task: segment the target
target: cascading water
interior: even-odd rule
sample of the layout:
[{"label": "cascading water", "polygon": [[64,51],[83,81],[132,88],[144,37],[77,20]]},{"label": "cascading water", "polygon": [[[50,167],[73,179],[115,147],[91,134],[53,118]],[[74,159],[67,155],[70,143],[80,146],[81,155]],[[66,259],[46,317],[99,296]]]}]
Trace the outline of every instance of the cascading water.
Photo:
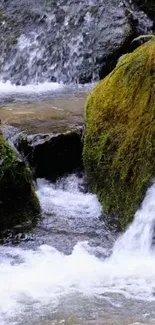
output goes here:
[{"label": "cascading water", "polygon": [[155,195],[155,185],[152,185],[152,186],[148,191],[141,208],[142,209],[138,210],[135,216],[135,219],[123,236],[117,241],[116,246],[115,244],[114,254],[120,254],[125,252],[127,254],[132,254],[130,255],[139,254],[144,255],[153,254],[154,247],[153,246],[153,242],[155,227],[155,199],[154,201]]},{"label": "cascading water", "polygon": [[[1,0],[0,5],[0,98],[1,103],[21,100],[25,101],[45,99],[55,96],[60,96],[81,91],[81,84],[91,84],[102,78],[113,69],[118,60],[119,56],[131,50],[131,42],[133,38],[141,33],[145,34],[151,32],[153,24],[152,21],[129,0],[108,0],[103,2],[102,0],[89,1],[63,0],[53,1],[49,0],[45,1],[15,0]],[[89,87],[85,86],[82,91],[87,92]]]},{"label": "cascading water", "polygon": [[1,29],[0,34],[1,47],[0,52],[0,76],[2,81],[11,81],[11,83],[18,85],[23,85],[42,82],[85,83],[97,80],[109,72],[115,65],[119,56],[129,50],[131,41],[135,35],[135,27],[138,33],[146,33],[151,30],[152,22],[141,12],[131,5],[131,1],[109,0],[103,2],[102,0],[88,1],[65,0],[39,2],[34,1],[30,3],[29,1],[8,0],[0,3],[0,25]]},{"label": "cascading water", "polygon": [[114,239],[104,224],[100,222],[98,218],[102,212],[100,205],[95,196],[84,191],[83,178],[72,175],[54,184],[39,179],[37,186],[37,193],[39,197],[45,218],[31,236],[31,241],[23,242],[17,247],[10,247],[4,246],[0,248],[0,325],[25,325],[78,324],[82,325],[87,324],[120,324],[124,325],[143,324],[154,324],[155,320],[154,306],[155,302],[155,256],[152,244],[155,216],[155,206],[154,202],[155,184],[149,189],[140,210],[136,213],[134,221],[125,233],[117,240],[111,253],[111,249]]},{"label": "cascading water", "polygon": [[[83,178],[72,175],[53,184],[43,180],[38,180],[36,189],[42,208],[43,218],[36,228],[25,236],[21,235],[20,242],[15,246],[7,244],[0,247],[0,325],[142,325],[155,324],[155,266],[154,241],[155,209],[154,197],[155,193],[155,184],[148,191],[141,208],[137,213],[133,222],[124,234],[115,241],[116,234],[111,232],[106,225],[99,218],[103,212],[96,196],[86,192]],[[71,89],[63,83],[83,83],[98,79],[111,70],[121,51],[129,50],[127,44],[133,37],[132,23],[137,20],[141,32],[146,33],[151,29],[152,24],[144,14],[132,10],[131,1],[110,0],[106,1],[98,0],[92,1],[60,0],[56,1],[2,0],[0,4],[0,99],[12,101],[17,99],[30,101],[33,93],[34,99],[47,98],[47,92],[57,94],[74,93],[75,88]],[[110,57],[114,54],[114,60]]]}]

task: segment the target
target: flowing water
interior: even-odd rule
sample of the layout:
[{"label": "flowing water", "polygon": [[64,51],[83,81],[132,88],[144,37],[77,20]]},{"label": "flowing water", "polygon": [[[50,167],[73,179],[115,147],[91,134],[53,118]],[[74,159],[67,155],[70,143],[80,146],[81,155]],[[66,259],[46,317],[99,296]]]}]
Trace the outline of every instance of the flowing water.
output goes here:
[{"label": "flowing water", "polygon": [[149,189],[140,210],[136,213],[134,221],[124,234],[116,240],[116,234],[111,232],[103,221],[99,217],[104,213],[95,195],[90,194],[87,190],[85,176],[73,174],[60,180],[53,184],[40,178],[37,182],[36,189],[42,208],[43,218],[39,225],[16,245],[6,245],[0,247],[0,325],[53,325],[57,324],[100,325],[124,325],[155,324],[155,255],[153,243],[153,234],[155,219],[155,184]]},{"label": "flowing water", "polygon": [[66,85],[55,83],[34,84],[23,86],[19,86],[13,85],[9,82],[5,83],[0,83],[0,120],[2,125],[11,125],[20,128],[20,130],[30,134],[35,133],[39,133],[62,132],[73,128],[80,125],[83,125],[84,121],[83,115],[86,98],[88,93],[94,84],[80,85]]},{"label": "flowing water", "polygon": [[[42,219],[35,229],[25,235],[20,235],[12,244],[11,240],[0,248],[0,325],[139,325],[155,325],[155,250],[154,246],[155,208],[155,187],[154,183],[148,191],[141,208],[137,213],[133,222],[126,232],[118,238],[116,232],[108,228],[107,223],[100,220],[103,212],[96,196],[87,191],[87,183],[83,175],[71,175],[60,180],[55,185],[42,179],[37,180],[36,189],[42,208]],[[2,122],[7,118],[11,119],[14,113],[21,112],[22,117],[17,124],[21,124],[24,115],[36,113],[39,117],[45,107],[43,122],[47,113],[48,126],[44,128],[41,121],[34,128],[40,130],[47,130],[53,119],[53,112],[50,120],[51,108],[60,111],[67,108],[67,115],[73,113],[79,117],[74,122],[81,121],[85,95],[89,88],[44,83],[40,85],[17,86],[2,83],[0,97],[1,104],[0,111]],[[34,125],[34,121],[30,116],[29,126],[31,118]]]},{"label": "flowing water", "polygon": [[104,61],[113,52],[116,57],[113,61],[117,62],[118,53],[123,46],[129,48],[126,43],[132,39],[135,35],[132,28],[129,16],[133,15],[133,23],[136,28],[144,33],[150,31],[152,24],[145,15],[137,11],[135,7],[129,6],[128,1],[112,0],[103,1],[101,0],[78,1],[74,0],[48,0],[44,1],[40,0],[13,0],[9,0],[5,1],[1,0],[0,5],[0,39],[1,43],[0,54],[0,79],[4,81],[11,80],[12,83],[23,85],[34,83],[52,81],[67,83],[82,83],[91,82],[91,80],[97,80],[102,72],[102,67],[104,67],[107,73],[109,69]]},{"label": "flowing water", "polygon": [[[141,325],[155,324],[155,250],[154,246],[155,208],[155,184],[149,189],[140,210],[136,214],[133,222],[126,232],[118,238],[117,231],[109,228],[103,218],[103,212],[95,195],[89,193],[85,175],[72,175],[59,179],[55,185],[43,179],[37,179],[36,190],[42,209],[42,219],[34,230],[17,236],[13,242],[8,237],[8,242],[0,247],[0,325]],[[28,132],[51,132],[83,123],[83,109],[86,96],[92,84],[82,86],[78,84],[97,80],[111,70],[120,54],[124,53],[126,44],[133,35],[131,21],[139,25],[139,31],[145,33],[152,29],[152,22],[143,14],[135,11],[136,19],[133,11],[129,10],[130,15],[126,15],[127,1],[110,0],[80,1],[65,0],[52,1],[9,0],[0,2],[0,39],[1,43],[0,56],[0,123],[15,125]],[[115,58],[111,61],[111,52]]]}]

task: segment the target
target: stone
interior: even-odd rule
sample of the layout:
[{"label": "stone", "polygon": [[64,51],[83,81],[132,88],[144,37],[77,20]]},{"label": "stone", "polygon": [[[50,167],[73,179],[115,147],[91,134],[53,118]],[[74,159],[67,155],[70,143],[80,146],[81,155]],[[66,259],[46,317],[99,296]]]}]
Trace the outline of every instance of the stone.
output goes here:
[{"label": "stone", "polygon": [[4,81],[9,80],[13,83],[22,85],[39,82],[51,81],[67,83],[86,83],[100,79],[107,75],[115,66],[119,56],[132,50],[131,40],[140,34],[150,32],[152,26],[144,13],[139,16],[139,12],[134,5],[130,1],[110,0],[79,1],[78,3],[74,0],[43,1],[39,0],[29,1],[31,0],[7,0],[0,3],[0,40],[1,44],[0,53],[0,69],[1,77]]},{"label": "stone", "polygon": [[151,180],[155,175],[155,36],[150,41],[142,45],[132,53],[127,55],[120,61],[116,67],[103,81],[99,82],[90,94],[87,99],[85,115],[86,127],[83,156],[85,169],[93,191],[96,193],[104,208],[105,214],[117,222],[123,230],[129,222],[131,222],[137,209],[140,205]]},{"label": "stone", "polygon": [[82,147],[83,149],[82,139],[83,127],[79,127],[73,130],[62,133],[54,134],[43,134],[25,135],[21,134],[17,140],[16,146],[21,154],[26,158],[30,165],[33,171],[36,178],[44,178],[49,179],[54,181],[59,177],[78,169],[82,169]]},{"label": "stone", "polygon": [[[134,0],[134,3],[136,3],[140,9],[144,11],[153,21],[154,23],[155,24],[155,4],[154,0]],[[154,26],[155,28],[155,26],[154,24]]]},{"label": "stone", "polygon": [[38,199],[35,192],[32,180],[31,175],[30,169],[26,166],[24,162],[19,159],[16,154],[12,148],[3,138],[2,134],[0,134],[0,233],[7,229],[11,229],[17,225],[21,225],[26,222],[31,221],[32,226],[34,224],[39,216],[40,212],[40,207]]}]

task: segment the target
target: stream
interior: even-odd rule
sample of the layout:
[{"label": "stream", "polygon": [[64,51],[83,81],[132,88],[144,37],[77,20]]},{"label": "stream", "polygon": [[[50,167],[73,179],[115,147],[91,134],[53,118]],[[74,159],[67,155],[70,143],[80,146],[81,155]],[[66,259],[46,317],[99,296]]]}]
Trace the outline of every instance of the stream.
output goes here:
[{"label": "stream", "polygon": [[[5,243],[0,245],[0,325],[155,325],[155,193],[155,184],[152,184],[145,197],[141,208],[136,214],[133,222],[123,234],[119,234],[114,227],[107,224],[102,208],[96,196],[89,191],[86,177],[83,172],[67,175],[53,183],[43,179],[37,179],[35,187],[42,211],[42,216],[36,227],[14,238],[8,237]],[[115,66],[120,56],[133,50],[132,43],[133,39],[141,34],[152,33],[153,23],[147,15],[137,7],[136,1],[126,0],[91,0],[87,1],[65,0],[0,0],[0,125],[8,127],[9,125],[29,134],[40,133],[62,132],[84,124],[83,114],[86,98],[90,90],[98,80],[106,76]]]},{"label": "stream", "polygon": [[95,324],[102,325],[126,325],[155,324],[155,255],[153,247],[153,233],[155,218],[155,204],[154,200],[155,190],[154,183],[148,191],[141,208],[136,214],[133,222],[124,234],[117,238],[117,233],[109,229],[105,222],[101,221],[100,217],[103,213],[96,196],[87,191],[87,184],[84,174],[72,174],[59,180],[54,184],[42,179],[37,179],[36,190],[42,209],[42,219],[36,228],[21,238],[18,244],[14,245],[9,243],[0,247],[0,325],[54,325],[59,324],[76,325]]}]

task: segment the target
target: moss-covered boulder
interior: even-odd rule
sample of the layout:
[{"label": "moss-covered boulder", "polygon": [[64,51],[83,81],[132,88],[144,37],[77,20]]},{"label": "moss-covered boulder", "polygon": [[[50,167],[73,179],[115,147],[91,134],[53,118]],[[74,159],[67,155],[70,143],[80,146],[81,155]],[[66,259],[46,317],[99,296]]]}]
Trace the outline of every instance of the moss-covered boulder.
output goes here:
[{"label": "moss-covered boulder", "polygon": [[40,206],[33,187],[29,168],[27,168],[25,164],[17,159],[17,157],[13,150],[3,138],[1,133],[0,135],[0,232],[6,229],[11,228],[19,224],[21,225],[24,222],[31,221],[33,222],[39,214],[40,210]]},{"label": "moss-covered boulder", "polygon": [[155,174],[155,40],[153,39],[141,46],[132,53],[125,56],[116,67],[103,81],[99,82],[87,98],[85,117],[86,123],[86,132],[83,155],[85,168],[93,190],[98,196],[104,207],[105,213],[118,218],[122,228],[131,220],[145,193],[148,183]]}]

